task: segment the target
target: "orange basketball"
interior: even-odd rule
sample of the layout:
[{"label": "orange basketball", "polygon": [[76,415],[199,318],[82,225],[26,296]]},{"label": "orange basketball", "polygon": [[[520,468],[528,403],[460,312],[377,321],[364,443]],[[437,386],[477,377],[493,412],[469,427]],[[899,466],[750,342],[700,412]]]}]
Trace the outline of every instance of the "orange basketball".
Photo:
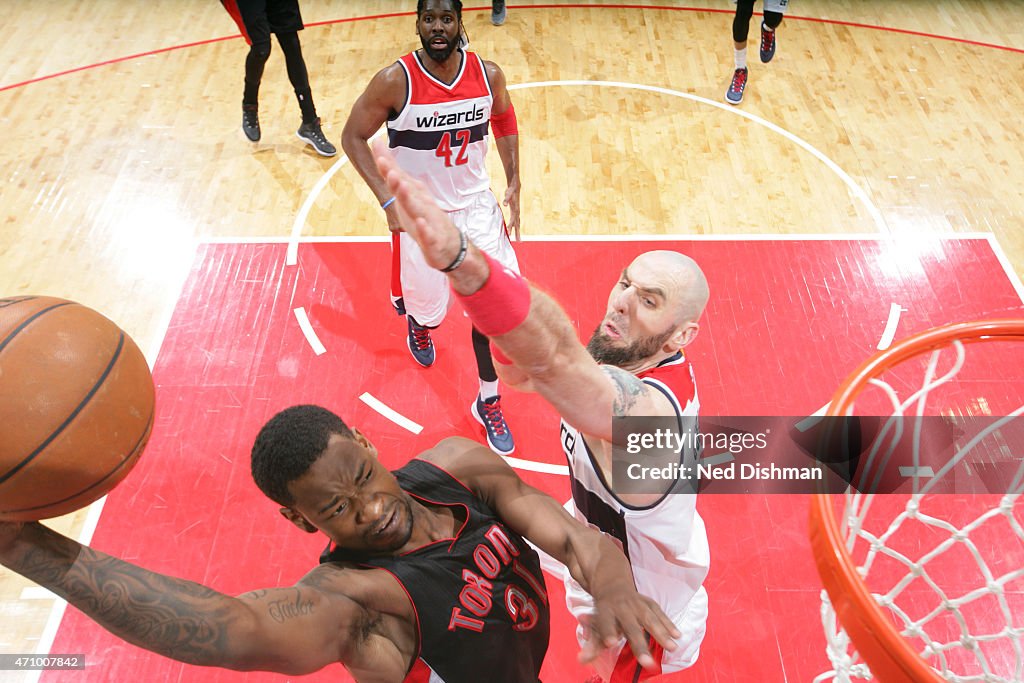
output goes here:
[{"label": "orange basketball", "polygon": [[110,320],[88,307],[67,300],[38,296],[0,298],[0,520],[27,521],[59,516],[85,506],[104,495],[127,475],[143,450],[153,425],[155,396],[153,380],[145,358],[132,339]]}]

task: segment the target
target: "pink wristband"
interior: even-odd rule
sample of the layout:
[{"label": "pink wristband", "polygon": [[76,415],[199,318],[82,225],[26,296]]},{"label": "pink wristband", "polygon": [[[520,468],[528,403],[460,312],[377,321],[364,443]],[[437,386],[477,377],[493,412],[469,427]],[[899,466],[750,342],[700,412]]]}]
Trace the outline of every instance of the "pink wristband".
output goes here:
[{"label": "pink wristband", "polygon": [[489,337],[507,333],[522,323],[528,315],[530,306],[530,291],[528,282],[521,276],[508,269],[488,255],[484,254],[490,269],[489,277],[478,291],[469,295],[457,295],[474,325],[480,332]]}]

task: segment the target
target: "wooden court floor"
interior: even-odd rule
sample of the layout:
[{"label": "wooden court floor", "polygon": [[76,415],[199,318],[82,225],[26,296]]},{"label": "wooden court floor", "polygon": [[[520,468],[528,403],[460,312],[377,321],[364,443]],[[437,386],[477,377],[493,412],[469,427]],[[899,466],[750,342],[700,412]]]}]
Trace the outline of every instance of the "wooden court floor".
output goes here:
[{"label": "wooden court floor", "polygon": [[[483,4],[467,3],[464,17],[473,50],[501,64],[513,89],[521,133],[523,228],[526,235],[890,235],[916,237],[979,232],[993,234],[1016,276],[1024,275],[1024,193],[1017,178],[1024,163],[1024,136],[1019,123],[1024,87],[1016,76],[1024,65],[1024,4],[1012,1],[793,0],[774,62],[762,66],[756,58],[756,23],[751,30],[751,76],[745,102],[734,110],[722,102],[732,69],[731,2],[696,0],[628,6],[621,3],[512,3],[506,25],[492,28]],[[293,134],[300,120],[277,48],[268,65],[261,94],[262,141],[254,146],[239,131],[244,44],[218,3],[124,3],[117,0],[54,1],[7,6],[6,36],[0,49],[1,168],[0,295],[43,294],[77,299],[119,321],[154,361],[198,244],[202,240],[381,235],[386,227],[372,197],[350,165],[311,154]],[[337,144],[349,108],[373,73],[416,45],[412,0],[303,1],[307,30],[301,34],[316,102],[328,136]],[[44,635],[53,601],[23,597],[27,583],[0,572],[0,652],[32,652]],[[88,524],[85,511],[54,523],[74,537]],[[505,189],[496,154],[491,154],[495,190]],[[28,680],[3,671],[0,680]]]}]

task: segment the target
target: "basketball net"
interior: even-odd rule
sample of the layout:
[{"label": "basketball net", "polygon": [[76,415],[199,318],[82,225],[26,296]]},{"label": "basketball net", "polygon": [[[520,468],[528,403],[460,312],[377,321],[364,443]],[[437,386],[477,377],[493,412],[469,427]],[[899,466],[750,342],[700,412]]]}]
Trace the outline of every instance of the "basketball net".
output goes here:
[{"label": "basketball net", "polygon": [[[811,545],[823,583],[821,614],[832,668],[814,681],[880,680],[884,683],[957,681],[1024,682],[1024,501],[1024,443],[1005,440],[1003,434],[1024,409],[1024,320],[997,320],[944,326],[915,335],[871,357],[843,382],[830,404],[827,416],[885,415],[875,438],[860,451],[861,477],[876,483],[886,475],[888,462],[902,441],[913,462],[898,471],[903,478],[897,491],[883,495],[858,492],[874,488],[854,485],[841,495],[816,494],[811,505]],[[921,435],[925,419],[955,419],[982,415],[983,428],[950,444],[948,461],[930,468],[923,465],[935,451]],[[994,466],[1003,466],[1005,489],[990,494],[984,487],[961,491]],[[967,356],[984,358],[979,377]],[[973,345],[969,355],[966,344],[997,341],[1014,343]],[[950,478],[956,476],[956,487],[951,493]]]}]

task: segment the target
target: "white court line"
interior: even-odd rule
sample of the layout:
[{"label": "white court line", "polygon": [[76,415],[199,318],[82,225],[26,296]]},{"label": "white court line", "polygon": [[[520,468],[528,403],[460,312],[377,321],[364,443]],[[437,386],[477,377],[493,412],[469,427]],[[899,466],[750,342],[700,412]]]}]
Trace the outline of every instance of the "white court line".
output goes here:
[{"label": "white court line", "polygon": [[[285,266],[293,266],[297,264],[298,238],[305,224],[308,214],[319,195],[333,176],[348,160],[347,156],[343,155],[317,180],[296,216],[288,243]],[[369,140],[370,143],[384,132],[385,128],[381,127]]]},{"label": "white court line", "polygon": [[899,466],[898,470],[900,475],[906,478],[919,477],[934,477],[934,470],[929,466],[921,466],[917,467],[911,466]]},{"label": "white court line", "polygon": [[727,452],[720,453],[707,457],[701,457],[700,464],[708,466],[713,466],[729,462],[734,460],[734,456]]},{"label": "white court line", "polygon": [[901,314],[904,309],[899,304],[891,303],[890,310],[887,322],[881,337],[876,348],[879,350],[884,350],[890,347],[894,339]]},{"label": "white court line", "polygon": [[326,352],[326,349],[315,332],[303,307],[293,309],[293,312],[304,335],[311,347],[318,356]]},{"label": "white court line", "polygon": [[566,476],[570,475],[568,466],[549,464],[506,456],[501,456],[510,466],[519,469]]},{"label": "white court line", "polygon": [[795,425],[796,429],[802,433],[818,424],[826,414],[831,404],[829,401],[827,403],[800,422]]},{"label": "white court line", "polygon": [[53,599],[59,599],[57,595],[49,590],[40,586],[33,585],[33,586],[24,587],[19,595],[19,600]]},{"label": "white court line", "polygon": [[[776,235],[761,233],[696,234],[690,233],[634,234],[530,234],[521,236],[523,242],[634,242],[673,241],[713,242],[736,241],[824,241],[831,242],[854,241],[873,241],[903,244],[921,239],[932,241],[966,241],[978,239],[989,241],[993,236],[989,233],[951,233],[931,234],[926,237],[901,235],[897,236],[881,235],[877,233],[832,233],[780,234]],[[390,235],[335,235],[331,236],[317,236],[211,237],[198,240],[199,244],[277,244],[295,241],[300,244],[313,243],[391,243]]]},{"label": "white court line", "polygon": [[1024,286],[998,241],[994,235],[990,233],[982,233],[982,235],[989,243],[993,251],[1004,270],[1006,275],[1023,303],[1024,303]]},{"label": "white court line", "polygon": [[692,94],[659,87],[625,82],[590,80],[564,80],[560,81],[546,81],[509,85],[508,90],[518,90],[531,88],[555,86],[581,86],[614,87],[646,91],[690,100],[711,106],[733,115],[740,116],[765,127],[781,135],[808,152],[823,163],[845,183],[856,198],[863,203],[880,233],[889,234],[890,230],[880,211],[867,194],[841,167],[809,143],[779,126],[737,107]]},{"label": "white court line", "polygon": [[370,407],[388,419],[411,432],[417,435],[422,431],[423,427],[410,419],[402,415],[385,404],[368,392],[365,392],[358,397]]},{"label": "white court line", "polygon": [[154,368],[161,348],[171,323],[177,302],[182,300],[182,296],[189,279],[192,264],[194,264],[200,244],[197,240],[193,245],[192,254],[188,261],[188,265],[179,285],[177,297],[166,309],[157,326],[157,333],[152,344],[145,355],[150,369]]}]

